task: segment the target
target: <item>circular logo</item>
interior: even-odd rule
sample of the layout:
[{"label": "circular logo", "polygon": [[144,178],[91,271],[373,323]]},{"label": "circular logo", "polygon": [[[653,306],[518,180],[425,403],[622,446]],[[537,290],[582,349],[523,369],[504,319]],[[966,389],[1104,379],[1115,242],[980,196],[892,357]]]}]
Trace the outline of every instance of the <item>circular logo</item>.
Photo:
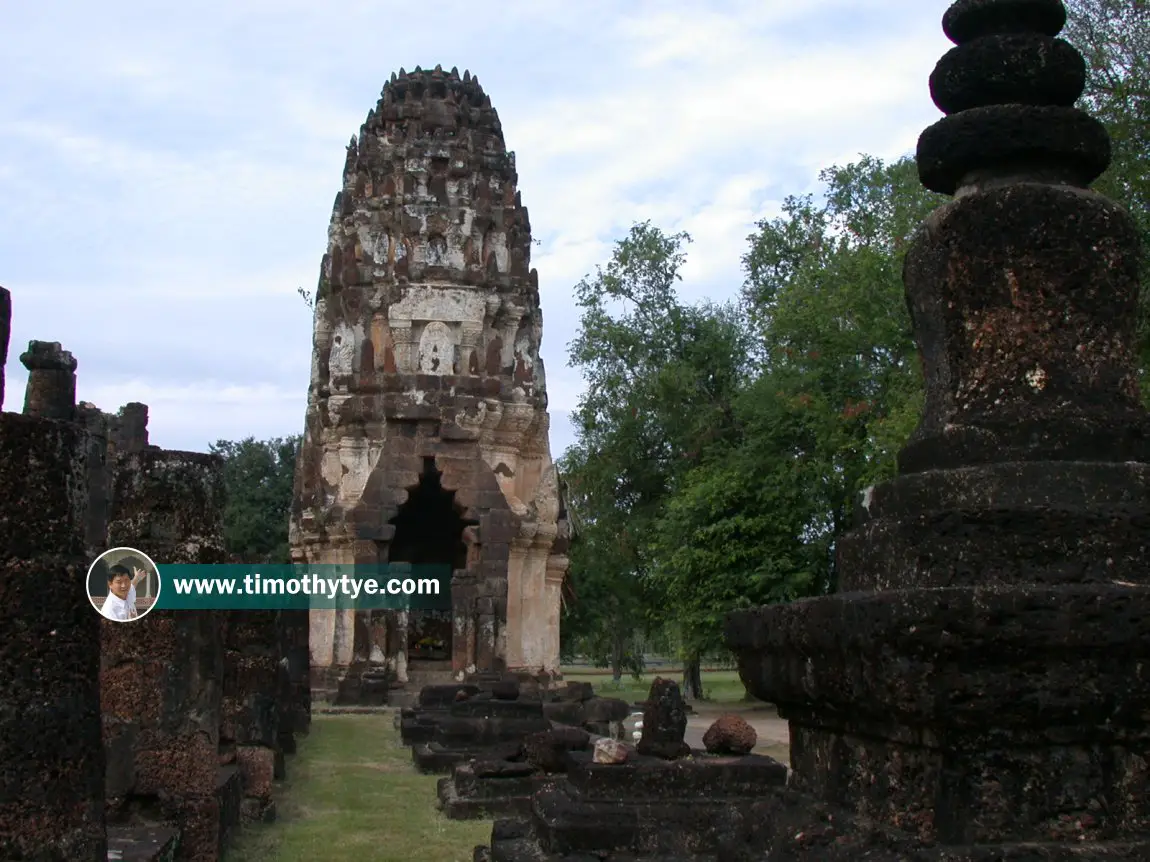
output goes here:
[{"label": "circular logo", "polygon": [[151,611],[159,597],[162,585],[159,569],[150,557],[137,549],[126,547],[118,547],[107,550],[94,560],[87,573],[86,584],[89,599],[94,608],[106,619],[117,622],[132,622],[142,618]]}]

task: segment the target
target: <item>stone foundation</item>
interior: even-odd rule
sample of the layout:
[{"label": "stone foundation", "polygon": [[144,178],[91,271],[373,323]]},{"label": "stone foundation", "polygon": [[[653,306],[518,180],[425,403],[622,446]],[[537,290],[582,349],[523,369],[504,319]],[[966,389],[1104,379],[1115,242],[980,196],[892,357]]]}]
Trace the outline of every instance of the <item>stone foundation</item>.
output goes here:
[{"label": "stone foundation", "polygon": [[602,727],[620,728],[630,708],[621,700],[595,697],[589,685],[575,683],[559,689],[549,689],[529,676],[475,675],[469,683],[425,687],[420,693],[421,707],[402,710],[397,718],[403,743],[413,746],[412,757],[418,769],[425,773],[445,774],[477,757],[498,760],[508,758],[529,735],[550,729],[554,723],[584,725],[592,732]]},{"label": "stone foundation", "polygon": [[549,789],[566,780],[565,774],[548,774],[526,762],[511,760],[487,760],[479,758],[453,766],[451,775],[437,781],[437,806],[448,818],[457,820],[502,818],[527,816],[531,810],[531,800],[536,793]]},{"label": "stone foundation", "polygon": [[457,704],[483,692],[484,700],[495,699],[494,689],[498,682],[519,685],[517,700],[540,702],[543,716],[550,722],[583,728],[592,734],[622,738],[622,723],[631,710],[627,703],[619,699],[596,696],[591,685],[586,683],[572,683],[557,688],[529,677],[504,677],[500,675],[473,675],[464,683],[428,686],[420,690],[418,707],[402,709],[395,719],[404,745],[414,745],[431,742],[435,737],[436,729],[446,718],[470,715],[465,709],[452,711]]},{"label": "stone foundation", "polygon": [[448,773],[457,764],[508,745],[517,745],[528,735],[550,729],[552,725],[542,712],[542,703],[538,701],[521,701],[479,700],[483,695],[476,695],[475,699],[458,704],[452,708],[452,714],[439,723],[431,742],[412,746],[412,758],[419,772],[437,774]]},{"label": "stone foundation", "polygon": [[786,782],[787,767],[769,758],[753,755],[731,758],[695,753],[691,758],[671,761],[637,755],[624,764],[595,764],[587,753],[575,753],[566,780],[538,793],[530,800],[530,811],[524,819],[498,820],[493,828],[491,848],[477,848],[475,859],[493,862],[525,862],[529,860],[635,860],[738,860],[763,859],[761,855],[729,856],[745,843],[761,799],[781,796]]},{"label": "stone foundation", "polygon": [[389,690],[395,675],[384,665],[368,665],[355,665],[348,669],[339,681],[332,705],[339,706],[383,707],[388,703]]},{"label": "stone foundation", "polygon": [[450,777],[440,779],[437,785],[438,806],[450,819],[468,819],[525,816],[530,813],[532,795],[564,783],[573,753],[589,750],[595,738],[581,729],[567,726],[555,728],[528,736],[501,759],[485,756],[455,765]]}]

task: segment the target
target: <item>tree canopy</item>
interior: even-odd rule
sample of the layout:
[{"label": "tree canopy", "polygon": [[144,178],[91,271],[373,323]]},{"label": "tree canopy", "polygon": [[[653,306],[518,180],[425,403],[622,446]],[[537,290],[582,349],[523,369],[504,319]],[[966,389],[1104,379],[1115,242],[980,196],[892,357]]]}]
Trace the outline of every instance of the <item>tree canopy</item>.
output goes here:
[{"label": "tree canopy", "polygon": [[211,446],[211,452],[224,457],[224,478],[227,495],[224,517],[224,534],[225,546],[230,554],[246,562],[259,563],[289,563],[288,528],[296,460],[301,438],[295,436],[258,441],[251,437],[238,441],[220,440]]},{"label": "tree canopy", "polygon": [[[686,663],[686,690],[696,696],[699,659],[722,653],[722,624],[730,610],[835,590],[834,542],[853,522],[855,502],[864,489],[893,475],[896,456],[919,420],[923,399],[920,363],[901,281],[903,258],[925,216],[948,199],[924,190],[910,155],[889,163],[864,154],[857,161],[821,172],[822,194],[786,198],[777,216],[758,223],[743,260],[745,278],[736,302],[685,304],[677,291],[691,238],[664,232],[649,222],[638,223],[615,246],[609,261],[575,288],[582,315],[570,359],[588,385],[574,417],[577,441],[562,460],[583,536],[570,568],[575,597],[564,618],[566,644],[620,670],[655,632],[670,633]],[[1070,0],[1066,37],[1086,58],[1088,74],[1082,105],[1106,124],[1114,143],[1113,165],[1094,187],[1128,207],[1150,245],[1150,8],[1141,0]],[[1143,385],[1150,405],[1150,290],[1142,293],[1138,346]]]}]

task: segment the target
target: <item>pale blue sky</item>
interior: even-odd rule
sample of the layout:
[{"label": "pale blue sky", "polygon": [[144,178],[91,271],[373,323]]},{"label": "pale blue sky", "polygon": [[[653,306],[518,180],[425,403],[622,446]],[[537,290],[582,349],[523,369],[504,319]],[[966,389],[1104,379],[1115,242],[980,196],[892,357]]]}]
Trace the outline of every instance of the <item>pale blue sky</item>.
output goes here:
[{"label": "pale blue sky", "polygon": [[516,152],[523,201],[530,209],[544,313],[544,343],[556,457],[573,439],[568,417],[579,396],[580,378],[565,362],[576,324],[572,285],[608,258],[612,245],[637,219],[693,234],[683,289],[688,298],[729,298],[741,284],[740,259],[756,220],[776,214],[784,196],[815,190],[818,170],[869,153],[890,159],[912,150],[920,130],[940,116],[928,97],[927,75],[949,46],[939,27],[946,0],[693,0],[505,0],[492,4],[445,2],[427,5],[370,0],[202,0],[178,5],[139,0],[42,0],[0,6],[0,80],[0,282],[13,293],[14,316],[5,410],[21,410],[25,373],[17,358],[31,338],[60,342],[79,359],[79,397],[112,412],[128,400],[150,404],[152,443],[200,451],[217,439],[287,435],[301,431],[311,355],[311,316],[295,288],[314,289],[347,145],[393,70],[440,64],[477,74],[499,113],[509,148]]}]

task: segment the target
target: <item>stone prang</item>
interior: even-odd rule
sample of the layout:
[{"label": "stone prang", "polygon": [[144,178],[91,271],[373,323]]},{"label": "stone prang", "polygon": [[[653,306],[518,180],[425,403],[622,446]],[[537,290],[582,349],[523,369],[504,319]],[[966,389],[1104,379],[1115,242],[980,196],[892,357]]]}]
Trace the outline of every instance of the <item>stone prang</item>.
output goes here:
[{"label": "stone prang", "polygon": [[530,267],[531,237],[527,210],[520,202],[514,156],[506,150],[498,116],[476,78],[436,69],[394,74],[348,149],[341,192],[337,195],[316,295],[312,377],[292,520],[292,550],[296,562],[435,566],[448,586],[440,607],[402,611],[314,611],[310,647],[317,691],[334,688],[350,667],[385,665],[402,685],[410,680],[411,662],[432,663],[457,680],[467,673],[509,670],[554,671],[558,664],[558,620],[567,538],[549,445],[545,374],[539,352],[542,327],[537,272]]}]

